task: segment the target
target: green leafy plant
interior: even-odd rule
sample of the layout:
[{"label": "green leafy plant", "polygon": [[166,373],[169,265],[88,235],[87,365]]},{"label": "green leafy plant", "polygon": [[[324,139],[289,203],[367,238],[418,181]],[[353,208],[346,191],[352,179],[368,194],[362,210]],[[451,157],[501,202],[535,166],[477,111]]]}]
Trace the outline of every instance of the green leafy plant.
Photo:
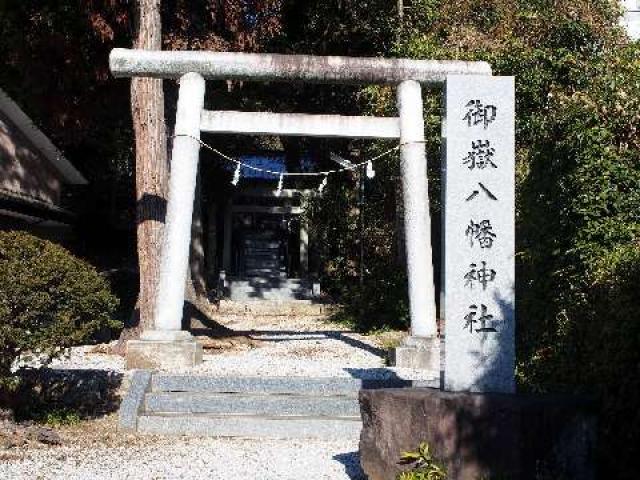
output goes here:
[{"label": "green leafy plant", "polygon": [[446,468],[438,464],[431,451],[429,444],[422,442],[416,451],[403,452],[401,456],[400,463],[406,465],[412,465],[412,469],[408,471],[402,472],[397,476],[397,480],[446,480],[447,476]]},{"label": "green leafy plant", "polygon": [[34,415],[34,419],[40,423],[44,424],[51,427],[70,426],[78,425],[82,421],[80,415],[75,411],[68,409],[54,409],[50,411],[42,412],[38,415]]},{"label": "green leafy plant", "polygon": [[0,232],[0,387],[16,384],[12,375],[16,359],[28,354],[45,363],[68,347],[90,341],[93,335],[102,330],[119,328],[121,324],[112,317],[118,302],[111,292],[108,283],[92,266],[77,258],[60,246],[22,232]]}]

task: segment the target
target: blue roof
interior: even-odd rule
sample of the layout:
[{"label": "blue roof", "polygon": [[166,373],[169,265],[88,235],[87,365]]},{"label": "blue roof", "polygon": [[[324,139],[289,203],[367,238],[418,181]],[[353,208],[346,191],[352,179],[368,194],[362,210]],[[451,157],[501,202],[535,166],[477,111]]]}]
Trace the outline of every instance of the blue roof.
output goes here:
[{"label": "blue roof", "polygon": [[[244,155],[237,157],[242,163],[254,167],[268,170],[280,173],[286,173],[286,163],[284,154],[274,154],[270,155]],[[277,175],[259,171],[253,170],[249,168],[242,168],[241,173],[241,177],[252,179],[264,179],[271,180],[278,177]],[[309,155],[307,153],[302,159],[302,166],[304,171],[311,171],[314,164]]]},{"label": "blue roof", "polygon": [[[239,159],[242,163],[258,168],[266,169],[280,173],[286,173],[285,156],[280,154],[281,155],[248,155],[240,156]],[[242,168],[241,173],[242,177],[256,179],[271,179],[275,178],[275,175],[264,172],[257,171],[247,168]]]}]

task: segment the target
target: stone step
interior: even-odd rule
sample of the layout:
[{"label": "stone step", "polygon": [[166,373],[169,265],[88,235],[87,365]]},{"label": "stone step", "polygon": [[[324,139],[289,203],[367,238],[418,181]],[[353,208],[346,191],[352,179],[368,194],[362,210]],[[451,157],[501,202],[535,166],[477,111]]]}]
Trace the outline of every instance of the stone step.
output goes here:
[{"label": "stone step", "polygon": [[266,278],[255,277],[250,279],[240,278],[230,278],[228,281],[230,286],[244,287],[242,286],[263,287],[270,287],[274,288],[278,287],[295,288],[303,287],[308,288],[312,288],[312,282],[304,279],[288,278],[282,279],[278,278],[274,279],[265,277]]},{"label": "stone step", "polygon": [[274,269],[274,268],[279,270],[284,267],[283,262],[279,259],[256,258],[252,257],[247,257],[245,260],[245,264],[246,268],[251,269],[256,268],[261,269],[263,268]]},{"label": "stone step", "polygon": [[147,393],[145,400],[145,414],[169,412],[174,413],[203,413],[223,415],[306,416],[323,417],[357,417],[360,413],[358,400],[352,396],[317,396],[277,395],[224,393],[180,392]]},{"label": "stone step", "polygon": [[254,302],[272,301],[275,302],[279,301],[284,302],[301,301],[309,299],[312,297],[310,294],[298,293],[274,292],[249,292],[241,293],[237,292],[231,294],[228,298],[233,301],[249,303]]},{"label": "stone step", "polygon": [[225,437],[260,438],[283,439],[291,438],[336,440],[349,439],[355,440],[359,438],[362,423],[360,417],[329,418],[325,417],[299,417],[293,416],[275,417],[256,415],[240,415],[182,414],[155,414],[153,415],[141,415],[137,422],[137,431],[141,433],[171,435],[216,436]]},{"label": "stone step", "polygon": [[300,301],[307,301],[313,299],[313,285],[310,281],[298,279],[288,279],[284,274],[280,274],[268,276],[262,274],[257,276],[246,278],[229,280],[228,287],[228,298],[232,301],[238,303],[272,302],[289,303]]},{"label": "stone step", "polygon": [[308,298],[310,298],[312,293],[310,288],[298,287],[281,287],[259,286],[233,286],[229,289],[231,297],[235,294],[248,294],[256,292],[265,293],[272,293],[276,294],[280,293],[284,295],[292,295],[297,294],[304,295]]},{"label": "stone step", "polygon": [[283,256],[275,249],[247,249],[245,252],[246,258],[261,259],[278,260],[282,260]]},{"label": "stone step", "polygon": [[[264,271],[267,277],[270,276],[267,274],[274,272],[274,271],[279,273],[281,272],[286,273],[286,269],[285,262],[280,262],[272,266],[264,266],[260,265],[248,266],[248,264],[245,268],[245,272],[253,271],[260,274],[260,271]],[[250,259],[245,259],[248,260]]]},{"label": "stone step", "polygon": [[361,389],[394,388],[413,386],[432,386],[427,382],[418,382],[393,378],[380,380],[376,379],[366,380],[351,378],[317,378],[295,377],[217,377],[197,375],[154,374],[151,383],[151,392],[188,392],[258,394],[324,396],[343,396],[355,399]]},{"label": "stone step", "polygon": [[279,249],[282,243],[278,241],[268,240],[262,240],[246,239],[241,243],[246,247],[250,248],[267,249]]},{"label": "stone step", "polygon": [[248,258],[265,259],[283,259],[286,257],[276,249],[269,250],[267,249],[247,249],[244,253],[245,258],[250,259]]},{"label": "stone step", "polygon": [[146,371],[138,371],[133,374],[130,387],[120,407],[120,429],[150,434],[264,438],[357,439],[361,430],[361,420],[358,396],[360,389],[368,389],[413,386],[434,386],[432,381],[413,382],[394,378],[365,380],[352,378],[258,377],[219,377],[153,373]]},{"label": "stone step", "polygon": [[252,287],[244,288],[237,288],[233,287],[229,289],[229,299],[233,301],[240,302],[273,301],[288,302],[300,300],[308,300],[312,298],[312,291],[308,289],[297,288],[297,289],[261,287],[256,288]]},{"label": "stone step", "polygon": [[329,315],[333,314],[339,310],[340,306],[329,304],[314,303],[310,300],[278,301],[267,300],[259,301],[235,301],[226,299],[219,302],[217,313],[221,315],[229,315],[250,317],[257,316],[269,316],[278,317],[295,315],[298,316],[309,316],[316,317]]},{"label": "stone step", "polygon": [[255,232],[245,234],[245,239],[258,240],[276,240],[279,238],[275,232],[268,230],[263,230],[265,231]]},{"label": "stone step", "polygon": [[279,268],[275,267],[273,268],[247,268],[244,273],[246,277],[257,277],[280,278],[286,278],[286,268],[284,267]]},{"label": "stone step", "polygon": [[[270,278],[268,282],[252,282],[243,284],[241,283],[230,282],[228,285],[230,289],[243,290],[260,289],[269,290],[288,290],[292,291],[305,290],[311,290],[311,285],[297,284],[299,285],[286,283],[286,278]],[[259,277],[255,279],[261,278]]]}]

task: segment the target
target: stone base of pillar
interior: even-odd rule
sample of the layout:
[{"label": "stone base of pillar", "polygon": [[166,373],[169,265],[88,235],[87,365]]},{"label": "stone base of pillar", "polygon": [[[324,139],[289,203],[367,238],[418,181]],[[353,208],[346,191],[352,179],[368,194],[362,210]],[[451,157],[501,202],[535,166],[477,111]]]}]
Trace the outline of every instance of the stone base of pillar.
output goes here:
[{"label": "stone base of pillar", "polygon": [[127,342],[126,363],[126,369],[146,369],[155,370],[189,368],[199,364],[203,361],[203,346],[187,331],[169,331],[149,330],[142,333],[140,340],[131,340]]},{"label": "stone base of pillar", "polygon": [[439,378],[441,369],[440,342],[440,338],[436,337],[424,337],[408,336],[401,345],[390,350],[390,362],[392,366],[432,371]]}]

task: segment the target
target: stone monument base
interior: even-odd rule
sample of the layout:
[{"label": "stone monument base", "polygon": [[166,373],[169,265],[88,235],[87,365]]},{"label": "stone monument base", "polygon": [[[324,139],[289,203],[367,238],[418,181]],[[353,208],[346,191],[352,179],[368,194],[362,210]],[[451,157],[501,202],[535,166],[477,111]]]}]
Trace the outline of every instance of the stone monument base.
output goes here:
[{"label": "stone monument base", "polygon": [[140,340],[131,340],[127,342],[126,363],[126,369],[147,369],[151,370],[160,369],[189,368],[201,363],[203,359],[203,347],[188,331],[170,331],[148,330],[142,333]]},{"label": "stone monument base", "polygon": [[370,480],[386,480],[396,478],[399,472],[408,468],[398,463],[403,452],[416,450],[421,442],[427,442],[434,456],[448,471],[448,478],[460,480],[477,480],[483,478],[534,480],[542,478],[591,480],[595,478],[596,405],[591,399],[572,396],[456,393],[427,388],[405,388],[398,389],[361,390],[359,395],[363,422],[359,451],[363,470]]},{"label": "stone monument base", "polygon": [[429,337],[408,336],[401,345],[390,350],[390,362],[392,366],[407,368],[428,370],[434,372],[434,375],[439,376],[441,368],[440,357],[440,340],[437,336]]}]

